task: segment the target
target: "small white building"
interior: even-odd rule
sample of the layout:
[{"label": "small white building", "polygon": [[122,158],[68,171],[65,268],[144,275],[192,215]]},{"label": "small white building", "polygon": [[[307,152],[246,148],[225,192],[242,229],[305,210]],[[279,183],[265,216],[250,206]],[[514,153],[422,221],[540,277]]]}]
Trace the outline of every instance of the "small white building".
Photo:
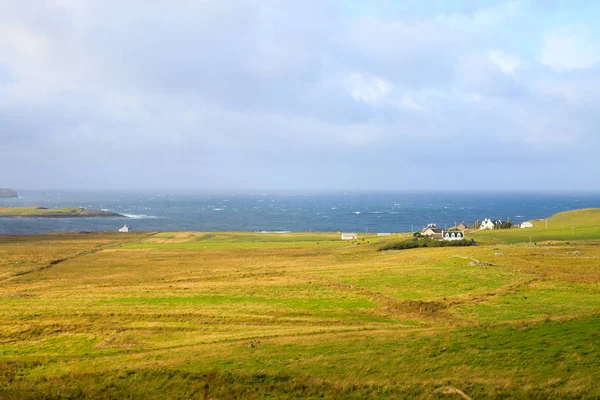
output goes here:
[{"label": "small white building", "polygon": [[493,230],[495,227],[494,221],[493,223],[491,220],[492,219],[487,218],[481,223],[480,230]]},{"label": "small white building", "polygon": [[117,231],[120,231],[118,232],[124,233],[128,233],[130,229],[128,226],[129,225],[125,225]]},{"label": "small white building", "polygon": [[534,226],[532,222],[530,221],[525,221],[527,222],[523,222],[520,226],[520,228],[533,228]]},{"label": "small white building", "polygon": [[464,232],[460,231],[443,231],[442,234],[442,239],[446,241],[448,241],[463,240],[465,237]]},{"label": "small white building", "polygon": [[359,236],[355,233],[342,233],[341,236],[341,240],[356,240],[358,237]]},{"label": "small white building", "polygon": [[378,233],[377,236],[379,237],[383,237],[390,236],[393,234],[391,233]]}]

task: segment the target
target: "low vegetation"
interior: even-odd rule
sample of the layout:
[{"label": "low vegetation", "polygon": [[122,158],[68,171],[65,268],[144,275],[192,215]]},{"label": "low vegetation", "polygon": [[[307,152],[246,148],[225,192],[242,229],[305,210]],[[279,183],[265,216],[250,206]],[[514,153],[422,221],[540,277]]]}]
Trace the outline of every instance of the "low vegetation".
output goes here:
[{"label": "low vegetation", "polygon": [[459,247],[470,246],[474,244],[474,242],[470,240],[465,239],[450,241],[438,240],[434,240],[427,237],[423,237],[419,238],[415,238],[393,243],[389,243],[379,247],[378,251],[395,250],[400,250],[417,248],[440,247]]},{"label": "low vegetation", "polygon": [[[353,244],[341,241],[337,234],[171,233],[103,233],[0,237],[0,399],[79,398],[290,398],[381,398],[460,399],[462,394],[475,399],[592,399],[600,397],[600,356],[600,223],[598,209],[557,215],[533,228],[472,233],[479,246],[462,247],[416,248],[410,251],[376,251],[395,239],[368,237]],[[572,221],[578,221],[572,237]]]}]

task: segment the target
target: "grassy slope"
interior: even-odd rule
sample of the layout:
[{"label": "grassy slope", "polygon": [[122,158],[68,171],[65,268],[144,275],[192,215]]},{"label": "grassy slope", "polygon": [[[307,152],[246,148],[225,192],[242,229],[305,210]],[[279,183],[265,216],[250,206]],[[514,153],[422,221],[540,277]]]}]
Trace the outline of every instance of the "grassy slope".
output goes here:
[{"label": "grassy slope", "polygon": [[547,228],[546,225],[546,220],[539,220],[533,221],[534,227],[525,229],[517,228],[506,230],[476,231],[472,233],[472,237],[483,243],[508,243],[529,242],[531,237],[531,242],[536,242],[550,240],[577,240],[596,239],[600,237],[600,209],[583,209],[581,210],[571,211],[558,213],[547,219]]},{"label": "grassy slope", "polygon": [[[442,393],[450,386],[459,388],[474,398],[599,398],[600,346],[600,233],[585,240],[533,245],[519,244],[513,230],[480,235],[493,244],[464,248],[419,249],[391,252],[376,252],[381,243],[397,239],[372,237],[352,243],[338,241],[336,234],[299,234],[277,235],[238,233],[208,234],[201,233],[59,235],[0,238],[0,252],[9,259],[0,268],[0,360],[0,398],[112,397],[233,398],[277,398],[318,397],[344,398],[387,397],[449,398]],[[577,213],[548,220],[557,240],[570,228],[570,220],[582,216]],[[66,261],[51,265],[52,258]],[[472,260],[494,264],[486,267]]]}]

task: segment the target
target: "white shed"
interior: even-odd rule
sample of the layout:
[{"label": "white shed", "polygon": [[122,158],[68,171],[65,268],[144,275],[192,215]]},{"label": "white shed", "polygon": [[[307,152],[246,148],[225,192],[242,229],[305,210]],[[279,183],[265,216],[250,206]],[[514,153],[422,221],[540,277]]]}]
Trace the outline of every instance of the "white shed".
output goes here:
[{"label": "white shed", "polygon": [[356,240],[358,237],[359,236],[355,233],[342,233],[341,235],[341,239],[344,240]]},{"label": "white shed", "polygon": [[527,222],[523,222],[520,226],[520,228],[533,228],[534,226],[532,222],[530,221],[525,221]]},{"label": "white shed", "polygon": [[124,233],[128,233],[130,229],[128,226],[129,225],[125,225],[117,231],[120,231],[118,232]]}]

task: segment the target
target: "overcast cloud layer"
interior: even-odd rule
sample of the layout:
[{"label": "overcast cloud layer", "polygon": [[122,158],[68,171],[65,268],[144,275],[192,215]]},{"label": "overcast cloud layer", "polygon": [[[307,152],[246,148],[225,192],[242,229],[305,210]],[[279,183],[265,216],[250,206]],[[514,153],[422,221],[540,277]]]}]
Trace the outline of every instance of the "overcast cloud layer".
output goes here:
[{"label": "overcast cloud layer", "polygon": [[4,0],[0,2],[0,185],[21,188],[77,188],[435,190],[599,190],[600,108],[600,3],[579,1],[415,1],[139,0]]}]

